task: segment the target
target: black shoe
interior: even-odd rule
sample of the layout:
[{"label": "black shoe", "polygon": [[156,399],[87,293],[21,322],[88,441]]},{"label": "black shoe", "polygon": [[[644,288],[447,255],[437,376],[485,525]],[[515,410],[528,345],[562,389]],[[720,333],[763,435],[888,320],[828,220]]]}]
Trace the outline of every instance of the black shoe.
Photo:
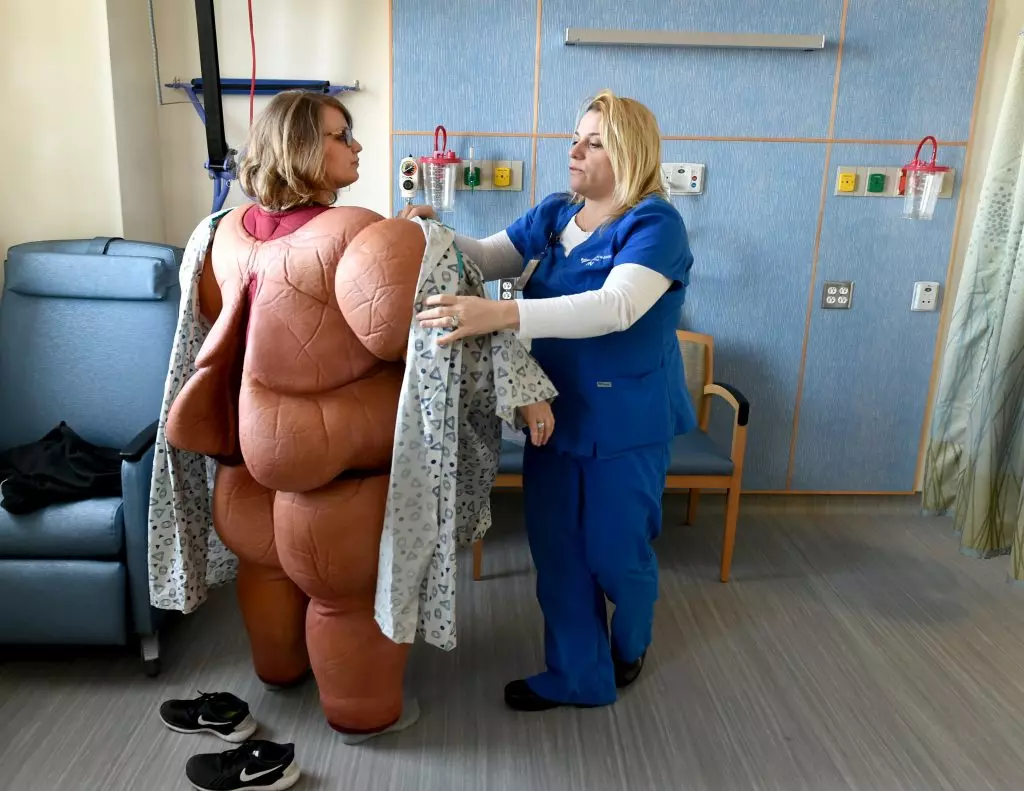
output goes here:
[{"label": "black shoe", "polygon": [[507,684],[504,691],[504,697],[506,705],[513,710],[528,712],[541,712],[565,706],[571,706],[577,708],[596,708],[596,705],[557,702],[544,698],[533,691],[526,680],[520,679]]},{"label": "black shoe", "polygon": [[160,705],[159,714],[161,719],[168,728],[180,733],[195,733],[206,732],[211,733],[231,743],[240,743],[252,736],[259,726],[250,713],[248,704],[230,693],[220,692],[216,693],[201,693],[199,697],[191,700],[169,700]]},{"label": "black shoe", "polygon": [[543,698],[533,691],[524,678],[507,684],[504,691],[504,699],[507,706],[514,710],[528,712],[538,712],[558,708],[563,704]]},{"label": "black shoe", "polygon": [[632,662],[625,662],[618,659],[614,659],[615,675],[616,687],[621,689],[629,686],[638,678],[643,668],[646,654],[646,650],[638,659]]},{"label": "black shoe", "polygon": [[295,761],[294,744],[279,744],[269,741],[253,740],[236,749],[217,754],[199,754],[189,759],[186,766],[186,777],[198,791],[283,791],[293,786],[300,778],[300,769]]}]

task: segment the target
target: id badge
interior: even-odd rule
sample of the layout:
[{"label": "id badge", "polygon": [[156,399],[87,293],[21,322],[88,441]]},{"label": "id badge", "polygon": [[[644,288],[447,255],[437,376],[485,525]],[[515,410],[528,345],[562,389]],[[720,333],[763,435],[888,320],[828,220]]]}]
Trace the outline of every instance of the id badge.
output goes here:
[{"label": "id badge", "polygon": [[539,264],[539,259],[531,259],[527,264],[523,272],[518,279],[508,278],[499,280],[499,300],[513,300],[521,293]]},{"label": "id badge", "polygon": [[524,270],[516,282],[516,289],[522,292],[534,273],[540,262],[540,259],[534,258],[529,261],[524,269]]}]

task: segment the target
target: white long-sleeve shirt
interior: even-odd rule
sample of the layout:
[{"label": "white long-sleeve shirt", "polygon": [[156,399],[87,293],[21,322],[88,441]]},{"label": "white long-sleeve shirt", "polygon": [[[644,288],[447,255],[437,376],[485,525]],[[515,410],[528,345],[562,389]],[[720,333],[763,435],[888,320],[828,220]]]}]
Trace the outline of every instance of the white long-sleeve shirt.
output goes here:
[{"label": "white long-sleeve shirt", "polygon": [[[648,311],[671,287],[671,280],[653,269],[637,264],[623,263],[613,267],[602,288],[571,295],[541,299],[517,299],[520,321],[518,336],[524,340],[549,337],[562,338],[579,338],[594,337],[628,329]],[[477,264],[487,281],[520,277],[524,261],[504,230],[503,231],[481,240],[457,235],[456,242]],[[573,218],[561,233],[560,241],[566,255],[575,247],[588,239],[592,233],[581,230]]]}]

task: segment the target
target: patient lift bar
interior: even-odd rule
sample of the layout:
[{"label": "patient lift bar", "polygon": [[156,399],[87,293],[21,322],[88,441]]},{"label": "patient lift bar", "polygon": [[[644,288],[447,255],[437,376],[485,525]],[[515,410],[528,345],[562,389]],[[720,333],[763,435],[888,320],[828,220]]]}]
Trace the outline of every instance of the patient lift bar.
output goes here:
[{"label": "patient lift bar", "polygon": [[[247,95],[251,92],[260,95],[273,95],[286,90],[307,90],[331,95],[360,90],[358,81],[353,85],[332,86],[330,81],[262,79],[225,79],[220,77],[220,72],[214,6],[214,0],[195,0],[201,72],[203,77],[186,82],[178,81],[167,83],[166,87],[182,90],[187,94],[206,130],[207,158],[204,166],[214,183],[213,212],[220,211],[229,193],[231,182],[236,177],[237,151],[229,147],[225,135],[222,96],[227,95]],[[204,100],[200,102],[198,96],[201,92]]]}]

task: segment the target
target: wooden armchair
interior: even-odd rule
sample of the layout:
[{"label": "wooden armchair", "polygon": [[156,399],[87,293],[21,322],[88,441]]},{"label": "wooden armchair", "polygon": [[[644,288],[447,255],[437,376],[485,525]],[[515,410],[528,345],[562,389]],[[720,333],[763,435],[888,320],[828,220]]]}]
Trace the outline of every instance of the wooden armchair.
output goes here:
[{"label": "wooden armchair", "polygon": [[[727,582],[729,578],[738,517],[749,412],[749,402],[737,389],[727,384],[714,381],[714,341],[711,335],[679,330],[677,336],[685,367],[687,384],[698,418],[698,428],[674,439],[669,472],[666,479],[666,491],[689,490],[687,524],[694,523],[702,489],[725,490],[727,494],[720,571],[721,582]],[[730,452],[726,454],[715,445],[707,434],[713,396],[720,397],[732,407],[734,413]]]}]

